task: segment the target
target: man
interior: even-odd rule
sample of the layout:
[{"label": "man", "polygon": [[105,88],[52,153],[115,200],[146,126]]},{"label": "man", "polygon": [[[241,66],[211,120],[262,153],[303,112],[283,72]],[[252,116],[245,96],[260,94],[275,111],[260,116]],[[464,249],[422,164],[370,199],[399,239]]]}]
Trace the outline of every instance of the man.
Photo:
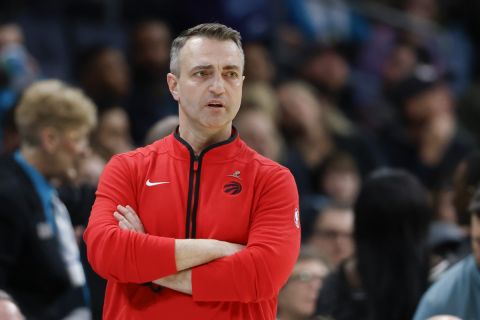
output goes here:
[{"label": "man", "polygon": [[81,265],[77,244],[68,212],[58,196],[50,181],[64,179],[75,174],[78,162],[88,150],[88,134],[96,122],[96,112],[93,103],[80,91],[55,80],[48,80],[33,84],[24,93],[16,110],[15,119],[21,139],[20,149],[12,155],[0,159],[0,199],[2,206],[0,213],[0,289],[10,294],[28,319],[61,319],[75,314],[80,319],[90,319],[89,311],[86,307],[86,292],[84,272]]},{"label": "man", "polygon": [[462,319],[480,319],[480,189],[477,190],[468,208],[471,214],[471,235],[473,254],[466,257],[450,269],[435,283],[431,287],[424,295],[416,311],[414,320],[422,320],[435,315],[446,314],[459,317]]},{"label": "man", "polygon": [[354,219],[353,210],[349,207],[333,204],[327,204],[321,209],[316,218],[313,227],[313,232],[308,242],[318,253],[326,257],[330,264],[335,268],[345,259],[351,256],[354,250],[353,233],[353,227]]},{"label": "man", "polygon": [[323,280],[327,275],[329,271],[329,267],[327,261],[323,258],[314,250],[308,247],[302,247],[299,257],[291,275],[287,283],[280,292],[278,306],[278,319],[283,320],[302,320],[311,319],[315,311],[317,301],[320,290],[322,286]]},{"label": "man", "polygon": [[170,27],[164,22],[160,20],[153,20],[147,19],[136,24],[130,36],[130,42],[129,55],[131,59],[133,85],[128,102],[127,109],[131,123],[131,133],[136,145],[142,145],[148,129],[158,121],[167,116],[176,114],[176,103],[170,94],[164,78],[169,69],[169,52],[171,45],[171,34]]},{"label": "man", "polygon": [[300,239],[300,230],[297,189],[293,177],[287,169],[259,155],[243,143],[231,123],[240,108],[242,91],[244,59],[238,32],[220,24],[202,24],[185,31],[172,44],[170,70],[167,80],[170,91],[179,106],[179,126],[173,134],[144,148],[112,158],[100,179],[96,199],[85,235],[89,260],[95,270],[108,280],[104,309],[104,319],[275,319],[278,292],[289,276],[298,254]]}]

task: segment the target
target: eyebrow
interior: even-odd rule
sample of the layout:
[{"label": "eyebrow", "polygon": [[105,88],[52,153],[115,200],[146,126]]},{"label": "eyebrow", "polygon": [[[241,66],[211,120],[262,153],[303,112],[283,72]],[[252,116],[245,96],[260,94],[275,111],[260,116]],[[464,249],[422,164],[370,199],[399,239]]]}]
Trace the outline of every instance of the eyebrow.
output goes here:
[{"label": "eyebrow", "polygon": [[[199,65],[192,68],[191,71],[193,72],[201,70],[210,70],[214,68],[213,65],[209,64],[210,65]],[[241,68],[239,66],[235,65],[227,65],[222,68],[224,70],[240,70]]]}]

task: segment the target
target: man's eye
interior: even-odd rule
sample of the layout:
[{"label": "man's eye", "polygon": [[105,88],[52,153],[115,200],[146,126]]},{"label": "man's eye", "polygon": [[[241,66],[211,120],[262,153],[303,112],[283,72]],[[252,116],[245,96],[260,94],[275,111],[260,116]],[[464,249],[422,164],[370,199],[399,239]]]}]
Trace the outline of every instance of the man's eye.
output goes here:
[{"label": "man's eye", "polygon": [[209,74],[205,71],[198,71],[194,73],[194,75],[200,77],[204,77],[208,75]]},{"label": "man's eye", "polygon": [[232,78],[238,78],[239,76],[237,72],[231,71],[229,72],[227,72],[226,75],[227,77]]}]

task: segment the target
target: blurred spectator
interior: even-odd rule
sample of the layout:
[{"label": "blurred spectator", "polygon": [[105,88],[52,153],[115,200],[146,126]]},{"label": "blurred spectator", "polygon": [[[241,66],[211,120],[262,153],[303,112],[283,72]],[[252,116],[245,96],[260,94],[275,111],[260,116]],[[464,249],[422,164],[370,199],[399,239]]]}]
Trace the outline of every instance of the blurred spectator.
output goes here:
[{"label": "blurred spectator", "polygon": [[280,105],[280,124],[287,139],[288,146],[288,151],[286,165],[292,172],[295,177],[300,194],[315,193],[315,187],[320,171],[321,165],[327,156],[333,152],[335,148],[335,143],[327,124],[325,107],[315,94],[312,88],[303,83],[297,82],[289,82],[281,85],[278,89],[278,94]]},{"label": "blurred spectator", "polygon": [[261,82],[265,83],[272,84],[275,77],[275,66],[272,61],[272,57],[270,55],[266,46],[259,42],[252,42],[248,43],[245,43],[244,47],[245,61],[245,71],[244,71],[246,83],[255,82]]},{"label": "blurred spectator", "polygon": [[353,212],[350,207],[342,206],[331,203],[324,206],[317,215],[313,225],[313,231],[310,237],[307,241],[317,253],[325,257],[331,266],[335,268],[344,260],[352,256],[354,250],[353,233]]},{"label": "blurred spectator", "polygon": [[76,75],[80,85],[86,93],[100,108],[104,107],[109,107],[113,104],[119,104],[125,107],[125,102],[130,90],[130,76],[128,66],[122,52],[115,48],[104,45],[96,45],[84,49],[79,54],[77,58]]},{"label": "blurred spectator", "polygon": [[300,76],[312,85],[333,105],[337,106],[341,112],[351,120],[356,120],[358,117],[353,105],[353,93],[350,82],[351,74],[349,65],[347,60],[342,53],[339,47],[331,47],[317,46],[312,48],[308,47],[305,50],[305,55],[300,63],[299,70]]},{"label": "blurred spectator", "polygon": [[[2,129],[9,111],[13,106],[24,88],[30,84],[39,77],[39,69],[37,64],[24,45],[24,40],[23,33],[19,25],[7,22],[5,23],[0,23],[0,128]],[[2,149],[3,133],[4,130],[0,130],[0,149]]]},{"label": "blurred spectator", "polygon": [[323,172],[320,183],[321,193],[333,200],[333,202],[352,207],[359,191],[361,180],[360,174],[353,158],[347,153],[343,152],[339,152],[333,154],[326,159]]},{"label": "blurred spectator", "polygon": [[304,82],[288,81],[279,86],[278,91],[280,106],[280,125],[287,140],[287,159],[285,163],[295,176],[299,189],[300,195],[315,193],[319,192],[319,184],[325,160],[336,151],[345,151],[351,154],[357,165],[362,176],[368,173],[382,162],[381,156],[374,140],[369,140],[346,119],[327,101],[316,94],[316,90]]},{"label": "blurred spectator", "polygon": [[320,315],[330,316],[337,320],[353,319],[358,320],[411,319],[419,300],[427,285],[428,261],[426,242],[427,231],[431,211],[426,190],[414,176],[404,171],[389,169],[381,169],[372,173],[366,180],[362,187],[354,208],[354,230],[355,252],[354,256],[342,263],[338,269],[326,279],[319,298],[318,311]]},{"label": "blurred spectator", "polygon": [[412,171],[430,189],[437,188],[451,177],[455,168],[460,161],[474,146],[471,137],[458,126],[454,110],[455,106],[452,94],[443,77],[430,65],[418,65],[413,74],[398,85],[396,92],[401,116],[403,120],[402,127],[397,130],[393,128],[386,129],[381,136],[384,142],[385,149],[393,165],[402,167]]},{"label": "blurred spectator", "polygon": [[33,84],[24,93],[16,111],[15,120],[20,133],[21,143],[19,151],[0,160],[0,195],[4,208],[0,213],[0,289],[5,290],[13,297],[27,318],[42,319],[61,319],[70,315],[76,319],[90,319],[90,311],[88,307],[88,291],[73,228],[68,212],[51,183],[53,179],[64,180],[75,179],[78,169],[78,164],[88,151],[88,134],[96,123],[96,113],[94,104],[80,91],[55,80],[49,80]]},{"label": "blurred spectator", "polygon": [[[359,51],[358,58],[356,64],[361,74],[371,79],[377,84],[387,57],[391,55],[391,50],[400,42],[408,43],[422,52],[425,59],[421,59],[419,63],[426,63],[434,65],[440,72],[449,72],[453,75],[452,88],[456,95],[466,89],[466,85],[471,78],[472,62],[472,47],[467,36],[459,23],[451,22],[449,18],[450,12],[446,11],[442,17],[442,6],[452,6],[449,2],[441,2],[433,0],[405,0],[397,3],[397,8],[371,2],[363,6],[364,13],[371,15],[373,21],[369,35]],[[366,83],[356,83],[362,85]]]},{"label": "blurred spectator", "polygon": [[271,117],[260,110],[249,108],[240,111],[235,120],[234,124],[238,130],[240,135],[247,145],[262,155],[277,162],[283,162],[285,157],[285,144],[274,122]]},{"label": "blurred spectator", "polygon": [[107,163],[113,155],[126,152],[133,149],[132,140],[130,134],[130,126],[128,116],[122,108],[114,106],[99,112],[99,118],[98,125],[92,136],[92,145],[93,151],[97,154]]},{"label": "blurred spectator", "polygon": [[86,226],[95,197],[95,192],[99,178],[106,164],[114,154],[130,151],[133,147],[131,141],[128,118],[125,110],[119,107],[112,107],[99,110],[98,117],[98,126],[93,132],[91,137],[92,151],[81,161],[78,176],[73,183],[67,184],[63,184],[59,190],[60,197],[67,207],[71,217],[75,229],[76,235],[81,247],[81,257],[86,276],[87,283],[90,289],[91,307],[93,315],[93,319],[101,319],[104,297],[105,293],[106,281],[98,276],[91,268],[87,260],[85,244],[82,237]]},{"label": "blurred spectator", "polygon": [[352,83],[355,91],[354,96],[357,112],[359,119],[361,125],[366,127],[374,132],[377,132],[385,128],[391,128],[393,124],[398,126],[399,121],[397,111],[395,107],[396,99],[394,90],[400,83],[410,76],[421,59],[422,54],[422,49],[414,45],[402,40],[397,40],[392,46],[380,68],[378,76],[373,76],[362,70],[356,70]]},{"label": "blurred spectator", "polygon": [[316,42],[329,44],[341,42],[353,42],[364,37],[367,26],[365,20],[358,16],[348,2],[344,0],[329,1],[297,0],[284,0],[285,6],[288,12],[289,17],[295,27],[300,30],[304,38],[312,42]]},{"label": "blurred spectator", "polygon": [[147,132],[144,144],[147,145],[154,143],[154,142],[163,138],[167,136],[173,132],[179,124],[179,119],[177,115],[170,115],[172,116],[167,116],[156,122]]},{"label": "blurred spectator", "polygon": [[239,110],[241,111],[246,108],[252,107],[260,110],[264,112],[277,124],[279,116],[279,103],[277,95],[274,88],[270,83],[257,81],[258,82],[247,82],[244,86],[242,94],[242,108]]},{"label": "blurred spectator", "polygon": [[319,255],[311,248],[304,246],[301,250],[295,266],[287,282],[280,291],[278,301],[278,319],[283,320],[301,320],[312,319],[315,309],[316,302],[324,279],[330,270],[328,262]]},{"label": "blurred spectator", "polygon": [[470,218],[468,210],[468,207],[476,189],[480,184],[480,152],[477,148],[470,153],[460,162],[455,171],[453,178],[453,189],[454,193],[453,198],[453,203],[455,207],[457,215],[458,224],[466,229],[469,229],[470,222]]},{"label": "blurred spectator", "polygon": [[135,26],[131,34],[130,45],[130,57],[132,68],[134,85],[128,107],[128,112],[131,122],[132,137],[136,145],[141,145],[144,141],[146,132],[155,122],[168,115],[172,115],[177,113],[177,105],[171,96],[167,86],[166,75],[169,71],[169,56],[171,40],[171,35],[169,27],[163,21],[151,20],[147,20],[141,22]]},{"label": "blurred spectator", "polygon": [[0,319],[5,320],[23,320],[25,319],[21,312],[18,308],[17,306],[10,296],[5,292],[0,290]]},{"label": "blurred spectator", "polygon": [[480,189],[477,190],[471,201],[469,208],[471,215],[471,229],[473,254],[465,258],[445,273],[423,296],[415,314],[414,320],[422,320],[428,317],[441,314],[447,314],[459,317],[463,319],[480,319],[480,275],[479,271],[480,263]]},{"label": "blurred spectator", "polygon": [[453,177],[453,183],[451,204],[456,215],[456,224],[441,222],[435,222],[430,226],[429,244],[431,248],[431,260],[432,268],[430,276],[431,281],[437,281],[450,267],[469,254],[471,250],[470,229],[470,214],[468,211],[468,206],[472,199],[477,186],[480,184],[480,152],[476,150],[467,155],[459,164],[455,170]]},{"label": "blurred spectator", "polygon": [[[125,110],[117,106],[113,106],[99,110],[98,117],[98,126],[93,132],[91,138],[92,150],[85,159],[81,162],[79,176],[76,182],[77,187],[85,184],[96,189],[97,183],[105,165],[113,155],[126,152],[133,149],[132,139],[130,133],[130,126],[128,116]],[[84,227],[87,221],[85,220],[81,223]],[[89,214],[90,208],[84,213]]]}]

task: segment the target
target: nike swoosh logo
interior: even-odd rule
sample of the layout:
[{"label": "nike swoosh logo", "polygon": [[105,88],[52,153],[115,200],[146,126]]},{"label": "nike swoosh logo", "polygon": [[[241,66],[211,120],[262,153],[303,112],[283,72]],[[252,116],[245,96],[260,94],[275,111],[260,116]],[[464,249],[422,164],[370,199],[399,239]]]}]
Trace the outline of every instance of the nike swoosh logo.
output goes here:
[{"label": "nike swoosh logo", "polygon": [[148,179],[146,182],[146,186],[151,187],[151,186],[155,186],[164,184],[168,184],[171,182],[166,181],[156,182],[152,182]]}]

